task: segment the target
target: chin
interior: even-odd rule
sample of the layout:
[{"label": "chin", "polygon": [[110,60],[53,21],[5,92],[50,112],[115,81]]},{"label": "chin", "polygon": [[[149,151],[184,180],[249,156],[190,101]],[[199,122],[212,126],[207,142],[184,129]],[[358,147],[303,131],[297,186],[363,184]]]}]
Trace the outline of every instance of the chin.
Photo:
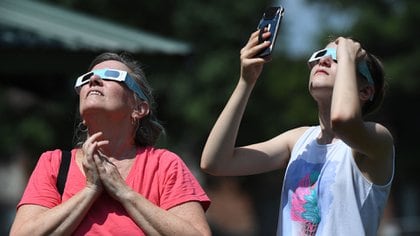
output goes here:
[{"label": "chin", "polygon": [[106,110],[103,106],[92,105],[90,106],[84,106],[79,109],[81,116],[87,115],[88,114],[102,112]]}]

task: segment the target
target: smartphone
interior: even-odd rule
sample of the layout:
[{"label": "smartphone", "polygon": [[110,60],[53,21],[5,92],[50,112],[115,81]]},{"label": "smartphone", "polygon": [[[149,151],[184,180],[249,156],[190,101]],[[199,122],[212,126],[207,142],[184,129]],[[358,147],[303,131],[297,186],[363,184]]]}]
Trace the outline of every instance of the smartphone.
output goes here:
[{"label": "smartphone", "polygon": [[[259,43],[262,43],[267,40],[271,42],[271,45],[258,54],[259,57],[265,57],[271,55],[272,52],[276,41],[277,36],[280,26],[282,18],[284,14],[284,8],[281,6],[273,6],[268,8],[267,8],[262,17],[258,25],[259,26],[256,28],[260,30],[259,35]],[[265,40],[261,37],[264,32],[264,28],[268,28],[266,29],[271,32],[270,38]]]}]

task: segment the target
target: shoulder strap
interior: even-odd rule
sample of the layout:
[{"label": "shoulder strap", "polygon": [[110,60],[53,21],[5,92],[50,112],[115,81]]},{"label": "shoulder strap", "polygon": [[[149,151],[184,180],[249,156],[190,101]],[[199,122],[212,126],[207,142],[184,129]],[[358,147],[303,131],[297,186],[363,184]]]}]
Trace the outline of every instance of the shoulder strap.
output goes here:
[{"label": "shoulder strap", "polygon": [[66,150],[63,150],[62,153],[62,159],[60,165],[59,171],[57,177],[57,181],[56,185],[60,196],[63,194],[64,188],[66,181],[70,163],[71,159],[71,152]]}]

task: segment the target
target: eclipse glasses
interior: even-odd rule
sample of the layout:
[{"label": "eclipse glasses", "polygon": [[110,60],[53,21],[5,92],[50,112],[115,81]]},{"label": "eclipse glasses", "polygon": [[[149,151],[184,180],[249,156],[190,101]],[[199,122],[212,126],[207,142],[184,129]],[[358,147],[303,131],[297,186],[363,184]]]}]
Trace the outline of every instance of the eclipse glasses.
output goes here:
[{"label": "eclipse glasses", "polygon": [[[334,48],[327,48],[314,52],[308,61],[308,64],[311,68],[318,63],[319,60],[324,57],[331,56],[332,59],[336,62],[337,62],[336,49]],[[357,71],[364,77],[365,77],[369,84],[374,84],[372,77],[365,60],[363,60],[358,63],[357,67]]]},{"label": "eclipse glasses", "polygon": [[113,69],[96,69],[98,70],[93,70],[78,77],[77,79],[74,87],[78,95],[80,92],[80,88],[84,85],[88,83],[93,75],[97,75],[103,80],[115,81],[120,82],[124,82],[130,90],[131,90],[136,93],[137,96],[141,99],[146,101],[148,100],[144,93],[140,87],[132,77],[125,71]]}]

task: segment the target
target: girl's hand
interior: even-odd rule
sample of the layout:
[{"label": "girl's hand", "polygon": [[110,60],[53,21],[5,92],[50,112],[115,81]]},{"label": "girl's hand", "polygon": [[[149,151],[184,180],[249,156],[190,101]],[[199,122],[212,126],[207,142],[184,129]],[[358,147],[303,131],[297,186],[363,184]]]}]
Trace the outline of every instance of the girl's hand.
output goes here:
[{"label": "girl's hand", "polygon": [[335,42],[337,45],[337,60],[338,62],[348,60],[354,62],[358,61],[360,57],[361,58],[362,58],[366,56],[366,51],[361,47],[360,43],[353,40],[349,38],[348,38],[341,37],[337,38]]},{"label": "girl's hand", "polygon": [[[259,29],[258,31],[253,32],[250,37],[246,45],[242,48],[240,52],[241,70],[241,78],[245,80],[246,82],[251,83],[255,83],[260,75],[264,64],[272,59],[270,57],[266,58],[261,58],[257,56],[260,51],[269,46],[272,42],[266,41],[258,45],[258,41]],[[270,37],[270,32],[266,32],[263,34],[263,38],[266,39]]]}]

